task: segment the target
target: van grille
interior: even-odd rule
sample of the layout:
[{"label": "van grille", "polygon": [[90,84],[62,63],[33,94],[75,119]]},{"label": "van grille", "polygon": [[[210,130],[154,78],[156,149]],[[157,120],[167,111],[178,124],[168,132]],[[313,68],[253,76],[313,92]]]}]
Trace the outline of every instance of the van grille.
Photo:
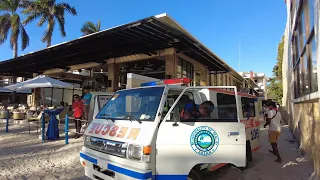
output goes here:
[{"label": "van grille", "polygon": [[103,139],[100,138],[90,137],[90,139],[89,143],[87,143],[88,148],[102,152],[108,154],[124,158],[126,157],[127,143],[120,142]]}]

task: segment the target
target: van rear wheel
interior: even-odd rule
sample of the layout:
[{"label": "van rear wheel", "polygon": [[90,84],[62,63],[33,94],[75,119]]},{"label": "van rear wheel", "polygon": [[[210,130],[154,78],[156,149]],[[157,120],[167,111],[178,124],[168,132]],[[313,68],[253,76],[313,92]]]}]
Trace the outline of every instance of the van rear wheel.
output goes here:
[{"label": "van rear wheel", "polygon": [[201,178],[198,172],[194,170],[191,170],[188,176],[187,180],[201,180]]}]

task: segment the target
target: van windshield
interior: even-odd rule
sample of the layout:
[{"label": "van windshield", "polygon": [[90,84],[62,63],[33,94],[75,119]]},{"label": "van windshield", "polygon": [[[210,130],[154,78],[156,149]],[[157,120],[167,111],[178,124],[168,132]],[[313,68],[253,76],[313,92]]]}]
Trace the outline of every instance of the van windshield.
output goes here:
[{"label": "van windshield", "polygon": [[97,115],[96,118],[102,119],[121,120],[129,120],[150,121],[154,121],[160,102],[164,89],[164,87],[152,87],[148,88],[132,89],[120,91],[115,93],[109,101],[108,101]]}]

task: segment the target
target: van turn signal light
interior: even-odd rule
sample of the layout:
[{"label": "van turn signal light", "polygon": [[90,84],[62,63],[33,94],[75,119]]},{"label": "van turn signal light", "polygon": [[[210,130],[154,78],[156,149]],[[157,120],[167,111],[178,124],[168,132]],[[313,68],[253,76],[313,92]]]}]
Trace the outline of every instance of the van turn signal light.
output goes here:
[{"label": "van turn signal light", "polygon": [[143,154],[146,155],[150,155],[151,153],[151,151],[152,149],[150,145],[148,146],[143,146]]}]

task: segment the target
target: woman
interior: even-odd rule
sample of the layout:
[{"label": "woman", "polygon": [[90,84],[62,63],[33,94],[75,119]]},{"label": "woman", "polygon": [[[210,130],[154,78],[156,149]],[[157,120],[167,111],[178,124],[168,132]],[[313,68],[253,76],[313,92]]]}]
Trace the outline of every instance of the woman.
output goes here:
[{"label": "woman", "polygon": [[84,105],[80,98],[78,94],[74,94],[73,98],[74,100],[73,104],[72,105],[74,113],[74,117],[76,120],[75,119],[76,134],[74,138],[78,138],[82,135],[80,135],[81,125],[81,121],[79,121],[83,118],[82,117],[84,114],[83,109],[84,111]]}]

